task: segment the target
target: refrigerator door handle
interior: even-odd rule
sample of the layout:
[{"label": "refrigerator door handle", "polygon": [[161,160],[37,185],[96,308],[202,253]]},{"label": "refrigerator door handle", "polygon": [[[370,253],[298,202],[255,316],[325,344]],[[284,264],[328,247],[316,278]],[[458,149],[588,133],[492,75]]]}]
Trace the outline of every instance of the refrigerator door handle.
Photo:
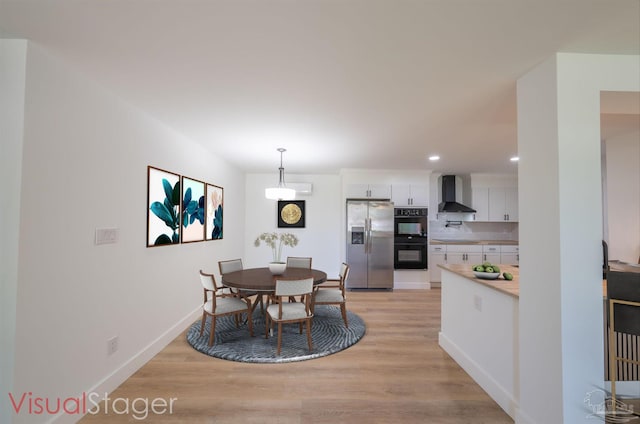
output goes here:
[{"label": "refrigerator door handle", "polygon": [[365,222],[366,228],[365,232],[366,234],[366,242],[365,253],[370,254],[372,249],[372,247],[371,242],[372,244],[371,235],[371,218],[367,218]]}]

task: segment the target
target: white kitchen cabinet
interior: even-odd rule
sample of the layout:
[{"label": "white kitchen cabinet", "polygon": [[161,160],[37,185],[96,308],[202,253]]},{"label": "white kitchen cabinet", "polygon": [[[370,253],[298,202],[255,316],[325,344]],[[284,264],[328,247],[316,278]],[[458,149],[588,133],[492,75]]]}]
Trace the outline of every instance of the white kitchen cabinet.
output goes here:
[{"label": "white kitchen cabinet", "polygon": [[451,244],[447,245],[439,244],[437,245],[430,245],[430,259],[429,266],[431,282],[437,282],[441,281],[441,271],[437,264],[468,264],[469,266],[481,263],[482,253],[482,245],[471,245]]},{"label": "white kitchen cabinet", "polygon": [[489,188],[472,188],[472,203],[471,207],[476,210],[474,217],[474,221],[489,221]]},{"label": "white kitchen cabinet", "polygon": [[437,266],[446,264],[446,245],[431,245],[430,248],[430,255],[428,264],[429,274],[429,278],[431,282],[437,282],[441,281],[441,269]]},{"label": "white kitchen cabinet", "polygon": [[[473,265],[482,263],[482,246],[478,245],[447,245],[447,252],[446,256],[447,264],[464,264]],[[450,251],[449,247],[454,247],[455,249]],[[457,249],[459,248],[466,248],[464,249]]]},{"label": "white kitchen cabinet", "polygon": [[515,245],[501,245],[501,263],[509,265],[519,265],[519,246]]},{"label": "white kitchen cabinet", "polygon": [[392,184],[392,196],[391,198],[396,207],[410,206],[413,207],[428,207],[429,190],[427,185],[407,184]]},{"label": "white kitchen cabinet", "polygon": [[474,216],[474,220],[478,221],[501,222],[509,221],[510,222],[518,222],[518,195],[517,188],[489,187],[474,187],[472,190],[472,207],[477,210]]},{"label": "white kitchen cabinet", "polygon": [[518,221],[518,209],[517,188],[489,188],[489,221]]},{"label": "white kitchen cabinet", "polygon": [[492,264],[501,264],[501,245],[484,245],[482,249],[482,262],[489,262]]},{"label": "white kitchen cabinet", "polygon": [[346,198],[363,199],[367,198],[376,199],[391,199],[391,185],[387,184],[348,184],[346,187]]}]

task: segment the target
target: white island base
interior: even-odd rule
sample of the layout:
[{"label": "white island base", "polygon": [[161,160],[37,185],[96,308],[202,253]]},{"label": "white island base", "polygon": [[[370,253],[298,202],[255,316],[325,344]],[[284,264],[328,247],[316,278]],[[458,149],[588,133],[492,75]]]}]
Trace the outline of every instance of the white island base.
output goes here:
[{"label": "white island base", "polygon": [[512,272],[515,281],[495,280],[476,280],[467,265],[439,265],[442,269],[442,305],[441,330],[439,334],[439,344],[498,404],[510,417],[515,419],[519,399],[518,328],[519,305],[518,292],[517,269],[509,266],[501,266],[502,271]]}]

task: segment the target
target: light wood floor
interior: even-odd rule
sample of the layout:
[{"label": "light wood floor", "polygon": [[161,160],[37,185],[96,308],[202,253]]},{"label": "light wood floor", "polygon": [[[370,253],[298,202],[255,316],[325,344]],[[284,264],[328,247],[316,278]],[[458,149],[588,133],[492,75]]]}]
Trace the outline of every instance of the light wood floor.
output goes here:
[{"label": "light wood floor", "polygon": [[[437,338],[440,325],[440,289],[428,290],[400,290],[393,292],[348,292],[348,308],[362,317],[367,325],[367,332],[361,341],[347,350],[320,359],[284,364],[250,364],[221,360],[204,355],[191,348],[182,334],[111,394],[111,398],[176,398],[172,415],[149,415],[146,422],[171,423],[276,423],[280,424],[299,423],[389,423],[496,424],[513,422],[487,394],[438,346]],[[81,423],[97,423],[141,422],[130,416],[96,414],[86,416]]]}]

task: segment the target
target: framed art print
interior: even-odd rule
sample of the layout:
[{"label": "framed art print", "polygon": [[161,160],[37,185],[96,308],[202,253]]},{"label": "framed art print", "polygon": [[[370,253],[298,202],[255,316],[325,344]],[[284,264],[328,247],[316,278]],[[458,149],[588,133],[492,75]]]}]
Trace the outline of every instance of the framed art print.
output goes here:
[{"label": "framed art print", "polygon": [[205,229],[205,183],[194,179],[182,176],[182,183],[181,234],[181,239],[183,243],[204,241]]},{"label": "framed art print", "polygon": [[224,188],[210,184],[206,184],[206,213],[205,236],[205,240],[214,240],[223,238],[223,220]]},{"label": "framed art print", "polygon": [[177,244],[180,242],[180,202],[181,196],[180,175],[149,166],[148,167],[148,185],[147,190],[148,194],[147,209],[147,247]]},{"label": "framed art print", "polygon": [[305,200],[292,200],[288,201],[282,200],[278,200],[278,228],[305,228]]}]

